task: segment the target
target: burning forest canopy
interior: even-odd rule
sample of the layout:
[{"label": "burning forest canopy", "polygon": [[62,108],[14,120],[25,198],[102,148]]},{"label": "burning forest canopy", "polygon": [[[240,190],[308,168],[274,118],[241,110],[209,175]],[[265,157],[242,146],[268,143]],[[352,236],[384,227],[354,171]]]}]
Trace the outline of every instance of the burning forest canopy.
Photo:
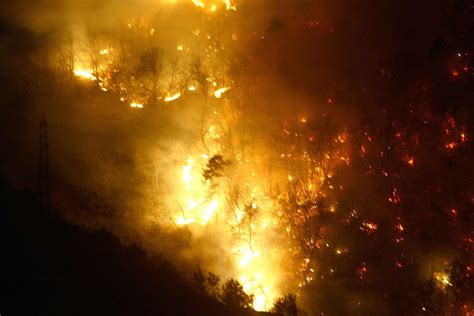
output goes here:
[{"label": "burning forest canopy", "polygon": [[[295,295],[300,311],[321,315],[466,314],[474,313],[473,279],[474,203],[472,156],[474,81],[473,45],[474,5],[471,1],[397,1],[381,3],[366,1],[204,1],[192,0],[105,2],[64,0],[30,5],[22,1],[7,5],[2,15],[2,140],[10,149],[1,159],[2,175],[17,187],[36,187],[38,122],[43,112],[48,122],[50,198],[52,208],[68,220],[92,230],[104,229],[120,237],[124,244],[136,244],[150,254],[164,254],[193,279],[197,267],[224,280],[235,279],[252,299],[247,306],[262,312],[292,305],[292,296],[273,304],[289,292]],[[201,284],[210,295],[223,299],[217,283]]]}]

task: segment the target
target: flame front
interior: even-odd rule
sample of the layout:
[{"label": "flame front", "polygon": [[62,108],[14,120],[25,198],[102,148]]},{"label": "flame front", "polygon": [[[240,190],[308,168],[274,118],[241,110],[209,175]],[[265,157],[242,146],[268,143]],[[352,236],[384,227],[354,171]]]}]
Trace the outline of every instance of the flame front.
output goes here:
[{"label": "flame front", "polygon": [[[210,183],[203,179],[202,172],[209,160],[207,155],[201,154],[186,160],[181,168],[181,191],[176,195],[181,196],[182,210],[175,218],[175,223],[180,226],[203,228],[209,225],[226,226],[228,235],[226,239],[234,241],[229,246],[230,251],[229,255],[234,262],[238,280],[243,286],[244,291],[254,296],[253,308],[257,310],[266,310],[270,308],[274,300],[281,294],[279,289],[281,280],[278,271],[283,254],[267,241],[278,225],[278,221],[271,216],[273,209],[273,201],[255,186],[250,196],[253,201],[245,208],[236,207],[231,211],[228,199],[228,192],[218,190]],[[258,215],[259,203],[267,208],[268,215],[262,213]],[[248,219],[249,213],[254,213],[252,220]]]},{"label": "flame front", "polygon": [[[75,62],[78,66],[74,71],[74,76],[91,81],[101,90],[118,96],[120,100],[135,109],[151,108],[160,110],[157,104],[175,104],[162,109],[181,111],[184,106],[193,108],[197,120],[188,123],[192,128],[183,151],[178,151],[172,155],[176,162],[166,171],[170,176],[165,181],[170,189],[168,196],[164,197],[166,208],[170,210],[172,223],[161,223],[191,232],[195,238],[205,237],[218,230],[219,237],[226,245],[222,257],[231,264],[218,271],[224,277],[238,280],[247,294],[253,295],[253,308],[260,311],[269,310],[276,299],[288,292],[298,293],[299,289],[313,280],[315,269],[314,251],[320,246],[319,232],[308,225],[319,217],[318,200],[326,195],[325,190],[335,189],[328,183],[337,165],[350,165],[350,157],[345,150],[347,134],[343,131],[315,136],[314,126],[318,121],[296,113],[294,118],[286,117],[276,123],[280,128],[262,131],[260,140],[249,132],[254,126],[266,127],[265,115],[254,115],[238,99],[242,94],[241,88],[233,85],[228,54],[239,43],[239,36],[231,33],[217,36],[214,29],[194,28],[168,45],[166,53],[157,44],[157,27],[148,21],[138,19],[127,22],[122,35],[130,40],[115,43],[108,40],[100,41],[83,36],[76,39],[84,48],[75,53]],[[212,2],[192,0],[192,4],[206,15],[219,12],[236,11],[236,6],[229,0]],[[124,59],[137,64],[132,66],[122,64]],[[368,224],[364,229],[373,230],[374,224]],[[135,61],[129,57],[138,55]],[[347,251],[339,250],[338,255]]]}]

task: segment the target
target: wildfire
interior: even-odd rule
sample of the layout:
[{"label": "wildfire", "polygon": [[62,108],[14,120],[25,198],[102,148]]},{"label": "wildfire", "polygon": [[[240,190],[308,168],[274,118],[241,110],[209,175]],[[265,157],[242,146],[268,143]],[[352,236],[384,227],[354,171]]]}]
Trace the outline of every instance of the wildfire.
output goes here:
[{"label": "wildfire", "polygon": [[191,189],[191,181],[193,178],[191,174],[191,171],[193,167],[194,161],[194,159],[193,158],[189,158],[187,162],[187,164],[182,167],[182,178],[187,190],[190,191]]},{"label": "wildfire", "polygon": [[185,225],[189,225],[195,222],[196,220],[193,218],[189,219],[185,219],[184,216],[179,216],[176,222],[176,224],[181,226]]},{"label": "wildfire", "polygon": [[444,289],[449,286],[453,286],[452,285],[449,275],[445,272],[435,272],[433,276],[434,278],[437,282],[438,286],[442,289]]},{"label": "wildfire", "polygon": [[130,105],[130,107],[135,108],[142,108],[145,106],[141,103],[135,102],[131,102]]},{"label": "wildfire", "polygon": [[364,222],[360,228],[362,230],[368,233],[368,234],[372,234],[374,232],[378,229],[378,225],[374,223],[368,222]]},{"label": "wildfire", "polygon": [[221,98],[223,93],[227,92],[230,88],[229,87],[225,87],[223,88],[217,89],[214,93],[215,98]]},{"label": "wildfire", "polygon": [[204,8],[205,7],[204,3],[198,0],[192,0],[192,3],[198,7]]},{"label": "wildfire", "polygon": [[[336,184],[337,178],[336,167],[347,168],[354,160],[346,149],[352,142],[352,135],[342,128],[324,138],[324,134],[310,129],[319,122],[307,113],[288,119],[282,131],[285,138],[274,157],[267,147],[253,146],[252,153],[235,150],[250,140],[232,138],[229,133],[245,123],[233,99],[234,93],[225,94],[230,90],[238,94],[237,88],[229,84],[233,81],[215,70],[196,78],[169,66],[158,75],[147,68],[140,70],[147,74],[140,78],[135,71],[119,82],[113,82],[112,78],[126,76],[107,61],[116,54],[127,55],[128,51],[120,52],[119,46],[104,45],[99,54],[103,60],[99,64],[97,77],[93,75],[91,63],[83,69],[74,70],[74,75],[93,81],[97,80],[99,88],[117,93],[122,102],[130,102],[129,107],[142,109],[150,100],[161,100],[167,103],[175,101],[185,95],[194,98],[202,94],[185,92],[199,91],[206,96],[205,116],[200,119],[200,141],[190,144],[183,153],[176,155],[176,162],[170,168],[169,188],[172,193],[167,205],[173,227],[184,228],[198,238],[214,230],[221,234],[218,238],[228,243],[222,256],[233,265],[217,272],[240,281],[245,292],[254,296],[253,308],[257,310],[268,310],[276,299],[287,291],[292,291],[315,280],[314,254],[324,244],[336,256],[345,256],[350,250],[316,238],[304,235],[309,229],[303,225],[311,220],[315,221],[318,206],[315,201],[329,192],[343,190],[343,185]],[[190,31],[188,35],[206,49],[196,52],[204,61],[203,69],[218,61],[212,59],[224,49],[211,45],[215,37],[204,29]],[[198,46],[179,38],[168,49],[184,64],[189,62],[188,52]],[[211,12],[219,12],[221,8],[237,10],[230,0],[218,1],[191,0],[195,6]],[[142,32],[148,38],[152,35],[157,36],[158,30],[145,23],[134,21],[127,24],[130,32]],[[377,224],[369,221],[360,223],[360,230],[371,236],[379,229]],[[281,161],[284,170],[268,176],[268,161]],[[360,157],[371,156],[372,148],[366,144],[360,147]],[[400,203],[400,197],[395,187],[388,198],[391,203]],[[357,271],[358,276],[362,279],[368,270],[364,262]],[[274,194],[274,187],[287,189],[295,194]],[[336,213],[337,204],[331,202],[327,211],[332,214]],[[141,56],[157,58],[152,51],[144,51]],[[406,157],[405,161],[410,166],[414,165],[414,157]],[[376,142],[376,137],[366,134],[368,142]],[[240,35],[228,34],[232,41],[237,41]],[[155,66],[156,60],[147,60],[148,64]],[[396,228],[402,233],[404,229],[400,223]],[[290,264],[293,271],[283,269]],[[327,103],[335,104],[332,98]],[[284,209],[291,204],[292,209]]]},{"label": "wildfire", "polygon": [[73,72],[75,76],[91,80],[92,81],[96,81],[97,79],[97,77],[93,75],[92,70],[76,69],[75,68]]},{"label": "wildfire", "polygon": [[[417,227],[418,221],[407,217],[429,209],[429,203],[412,212],[418,201],[426,196],[436,198],[426,190],[450,191],[458,201],[438,206],[448,214],[450,228],[465,219],[466,195],[473,201],[472,193],[458,183],[451,172],[458,165],[454,158],[470,147],[470,127],[457,111],[441,115],[417,110],[412,103],[427,104],[431,98],[410,103],[406,122],[412,122],[422,112],[423,124],[406,125],[393,116],[391,107],[384,105],[383,129],[377,121],[377,107],[363,107],[375,111],[370,120],[351,120],[351,114],[339,115],[345,107],[345,92],[334,82],[332,87],[322,87],[297,100],[307,100],[308,104],[294,104],[276,92],[274,97],[267,98],[273,81],[259,73],[267,67],[261,56],[267,56],[265,50],[276,50],[274,58],[281,59],[285,46],[274,46],[272,41],[294,31],[293,18],[273,19],[261,24],[270,28],[249,31],[250,27],[239,28],[232,20],[240,21],[240,15],[233,0],[183,0],[186,11],[200,19],[189,19],[167,34],[162,25],[173,21],[136,18],[124,21],[119,29],[97,39],[75,34],[72,60],[65,69],[71,78],[71,68],[77,81],[107,92],[109,99],[116,98],[118,104],[134,114],[133,121],[139,122],[145,114],[150,114],[149,122],[177,129],[175,138],[165,140],[169,147],[157,167],[157,181],[149,181],[147,189],[159,182],[165,193],[153,195],[160,203],[146,203],[152,210],[143,217],[146,225],[149,217],[156,221],[160,212],[165,209],[166,215],[159,218],[161,227],[186,234],[191,242],[199,241],[199,249],[218,246],[219,256],[207,266],[223,279],[233,278],[241,283],[245,292],[254,296],[253,309],[260,311],[269,310],[276,299],[287,293],[299,293],[308,284],[316,285],[322,278],[347,274],[334,262],[347,260],[356,264],[350,270],[354,278],[362,280],[378,272],[370,259],[358,258],[357,238],[382,242],[387,240],[400,251],[389,265],[401,272],[411,264],[410,243],[426,230]],[[436,165],[423,162],[431,157],[424,150],[426,144],[452,159],[453,169],[446,169],[446,184],[436,179],[424,186],[422,175],[432,175]],[[467,81],[469,73],[456,65],[443,75],[451,78],[450,85]],[[446,289],[456,283],[447,272],[441,271],[432,276],[437,286]],[[312,19],[306,24],[323,32],[325,22]],[[159,101],[170,105],[139,111],[145,106]],[[209,262],[206,248],[193,262]],[[250,47],[256,53],[236,61]],[[380,199],[367,191],[376,186]],[[461,236],[466,243],[473,244],[472,236]],[[391,73],[382,69],[384,78],[389,79]],[[423,168],[432,165],[430,174]],[[274,32],[283,26],[286,32]],[[354,98],[352,100],[369,100],[373,98]],[[152,138],[155,133],[142,133]],[[422,195],[415,191],[426,188]],[[446,189],[452,183],[455,189]],[[347,236],[356,240],[344,240]]]},{"label": "wildfire", "polygon": [[178,93],[174,93],[176,94],[166,96],[164,99],[165,102],[171,102],[176,100],[180,98],[181,97],[181,93],[179,91]]},{"label": "wildfire", "polygon": [[[273,204],[270,200],[262,191],[256,187],[251,191],[250,198],[255,201],[251,203],[247,209],[235,208],[232,223],[233,230],[239,227],[244,228],[246,224],[250,224],[248,233],[243,232],[229,237],[234,243],[231,254],[239,274],[238,279],[243,286],[244,291],[254,296],[253,308],[257,310],[267,310],[280,293],[276,291],[278,278],[275,273],[275,263],[274,258],[280,258],[277,254],[273,254],[273,259],[264,254],[261,249],[255,248],[257,243],[262,243],[267,232],[272,230],[277,223],[274,219],[263,214],[258,216],[259,207],[272,208]],[[202,171],[210,161],[210,157],[204,154],[189,157],[181,167],[181,174],[182,190],[179,195],[184,206],[175,221],[176,225],[181,226],[195,225],[199,226],[214,225],[222,225],[222,222],[218,222],[219,218],[225,218],[228,202],[223,194],[216,194],[214,187],[202,177]],[[248,217],[249,212],[254,214],[251,223]],[[253,236],[249,241],[246,236]]]},{"label": "wildfire", "polygon": [[457,142],[452,141],[454,142],[450,142],[446,144],[445,143],[445,147],[449,150],[452,150],[456,148],[458,146]]},{"label": "wildfire", "polygon": [[[200,0],[192,0],[192,3],[197,7],[204,9],[208,9],[212,12],[213,12],[217,11],[218,7],[218,3],[213,3],[207,4],[204,2]],[[237,10],[236,6],[232,4],[230,0],[223,0],[219,2],[217,2],[227,10],[231,10],[235,11]]]},{"label": "wildfire", "polygon": [[401,232],[403,232],[405,229],[402,224],[401,225],[400,223],[396,225],[396,228]]}]

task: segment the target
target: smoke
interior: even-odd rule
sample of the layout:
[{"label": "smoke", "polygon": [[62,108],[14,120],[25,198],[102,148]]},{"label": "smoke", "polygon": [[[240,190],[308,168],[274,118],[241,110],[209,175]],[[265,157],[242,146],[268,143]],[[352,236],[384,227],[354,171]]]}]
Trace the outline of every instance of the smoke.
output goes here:
[{"label": "smoke", "polygon": [[3,6],[1,16],[2,20],[6,21],[19,27],[37,33],[43,33],[54,32],[72,25],[88,24],[92,24],[98,27],[108,27],[116,25],[117,21],[137,14],[145,15],[149,10],[150,7],[156,7],[160,2],[148,0],[132,1],[119,1],[115,0],[97,1],[88,0],[84,1],[80,0],[44,0],[35,2],[23,1],[11,1]]},{"label": "smoke", "polygon": [[[261,165],[279,169],[279,162],[270,161],[266,152],[280,150],[274,138],[288,122],[323,121],[328,117],[336,128],[355,125],[369,110],[369,99],[378,94],[372,78],[390,70],[398,63],[412,63],[427,55],[437,34],[436,25],[442,6],[429,6],[431,11],[419,16],[410,1],[397,1],[397,5],[367,1],[241,1],[237,11],[210,13],[199,10],[190,3],[143,0],[129,1],[109,0],[103,1],[58,0],[54,1],[18,1],[3,6],[1,17],[4,23],[25,36],[16,39],[24,45],[19,49],[10,37],[7,42],[14,52],[23,52],[15,59],[16,65],[6,67],[19,79],[8,105],[30,104],[15,121],[24,123],[24,138],[16,150],[23,161],[14,167],[30,184],[34,182],[37,120],[42,111],[48,119],[54,206],[69,220],[91,229],[105,229],[117,235],[126,243],[138,244],[152,254],[164,254],[185,270],[191,271],[200,265],[225,277],[237,277],[242,273],[231,254],[235,251],[228,245],[236,245],[226,227],[214,224],[223,218],[211,217],[209,225],[182,227],[176,222],[180,210],[185,220],[188,200],[209,206],[198,198],[204,196],[212,202],[211,189],[198,186],[199,196],[187,193],[182,180],[183,167],[189,159],[195,159],[194,181],[201,184],[203,170],[211,157],[221,153],[221,138],[231,139],[231,149],[248,153],[248,165],[229,167],[226,171],[231,181],[220,180],[219,185],[228,188],[234,185],[257,187],[269,173]],[[90,49],[91,33],[103,40],[104,48],[130,45],[130,38],[125,35],[128,29],[145,34],[135,41],[138,49],[148,45],[147,38],[154,35],[167,60],[176,55],[184,60],[179,67],[187,68],[196,56],[205,59],[214,52],[206,37],[223,47],[222,60],[204,63],[204,67],[217,69],[210,84],[212,89],[232,86],[223,99],[243,104],[236,115],[228,102],[211,97],[211,107],[220,117],[210,119],[203,131],[203,116],[212,117],[212,112],[204,114],[204,97],[181,89],[183,96],[174,103],[147,106],[141,111],[128,106],[135,96],[126,95],[124,103],[120,101],[122,90],[100,91],[95,82],[74,78],[73,89],[52,81],[36,82],[30,76],[48,68],[49,58],[55,56],[58,40],[64,34],[71,34],[74,49]],[[274,276],[269,282],[278,294],[298,290],[296,281],[291,281],[282,259],[278,257],[270,274]],[[34,97],[23,102],[19,97],[23,81],[31,83]],[[75,66],[91,64],[88,53],[75,51]],[[260,242],[276,245],[282,241],[272,233],[264,232]],[[260,197],[259,192],[244,202],[262,204],[262,212],[270,202]],[[140,58],[129,53],[121,63],[132,63]],[[191,52],[183,58],[175,49],[178,45]],[[19,67],[32,69],[21,78],[17,71]],[[259,173],[253,183],[245,178],[253,172]],[[273,175],[278,179],[289,176],[277,170]],[[232,75],[218,78],[221,68]],[[230,119],[232,115],[245,117],[237,123]],[[238,209],[233,203],[219,198],[220,205],[227,203]],[[425,8],[426,0],[416,4],[420,10]],[[265,222],[269,211],[258,224],[271,225]],[[176,91],[162,87],[165,95]],[[230,151],[226,151],[223,159],[231,159]],[[190,82],[180,82],[181,87],[188,88]],[[409,73],[395,73],[400,77],[413,75]],[[13,158],[4,163],[11,167]],[[163,66],[170,69],[171,62]]]}]

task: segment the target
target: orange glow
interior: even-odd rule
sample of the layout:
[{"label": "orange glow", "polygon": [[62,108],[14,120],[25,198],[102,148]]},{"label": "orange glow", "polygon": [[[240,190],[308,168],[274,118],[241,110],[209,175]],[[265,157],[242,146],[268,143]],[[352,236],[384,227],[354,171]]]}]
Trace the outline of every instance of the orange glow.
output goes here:
[{"label": "orange glow", "polygon": [[229,87],[226,87],[218,89],[214,92],[214,97],[217,98],[221,98],[223,93],[227,92],[230,88]]},{"label": "orange glow", "polygon": [[181,97],[181,93],[177,92],[179,93],[174,93],[176,94],[166,96],[164,99],[165,102],[171,102],[176,100],[180,98]]},{"label": "orange glow", "polygon": [[402,223],[401,225],[400,223],[396,225],[396,228],[401,232],[403,232],[405,230],[403,226],[402,227]]},{"label": "orange glow", "polygon": [[359,228],[362,230],[368,233],[368,234],[372,234],[373,233],[378,229],[378,225],[374,223],[368,222],[363,222],[361,227]]},{"label": "orange glow", "polygon": [[74,74],[75,76],[91,80],[91,81],[95,81],[97,80],[97,76],[96,78],[92,73],[92,70],[78,69],[74,69]]},{"label": "orange glow", "polygon": [[142,103],[135,102],[131,102],[133,103],[130,103],[130,107],[135,108],[142,108],[144,107]]},{"label": "orange glow", "polygon": [[455,148],[459,145],[455,142],[450,142],[446,144],[445,147],[450,150],[456,149]]},{"label": "orange glow", "polygon": [[445,272],[435,272],[434,275],[434,277],[437,282],[438,286],[442,289],[446,289],[446,287],[451,286],[452,286],[452,284],[449,275]]}]

